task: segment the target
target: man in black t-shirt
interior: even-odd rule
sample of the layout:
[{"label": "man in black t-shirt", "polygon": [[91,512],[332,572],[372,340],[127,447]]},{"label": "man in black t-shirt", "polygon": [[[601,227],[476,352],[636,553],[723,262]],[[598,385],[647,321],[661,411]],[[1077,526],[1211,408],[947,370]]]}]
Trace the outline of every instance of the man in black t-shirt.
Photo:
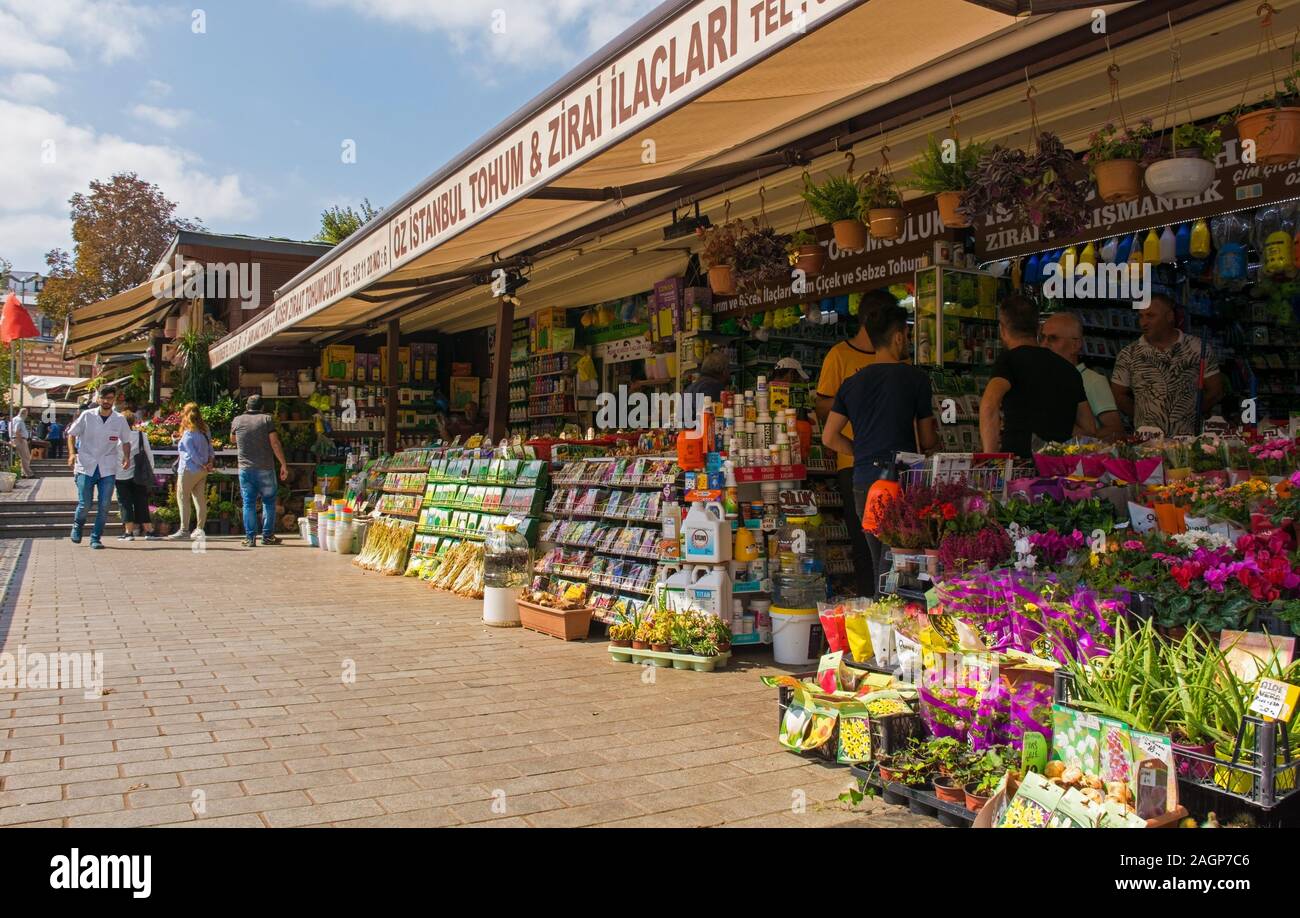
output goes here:
[{"label": "man in black t-shirt", "polygon": [[[822,441],[828,448],[853,457],[853,489],[857,521],[863,518],[868,492],[881,473],[881,463],[892,462],[895,452],[921,450],[929,453],[938,447],[939,439],[932,404],[932,390],[928,373],[903,362],[910,352],[906,311],[898,305],[882,307],[866,319],[866,329],[876,352],[875,362],[853,373],[839,388],[823,428]],[[880,573],[883,550],[879,539],[870,533],[864,533],[875,571]],[[846,424],[851,424],[852,440],[842,434]]]},{"label": "man in black t-shirt", "polygon": [[1042,441],[1057,442],[1071,439],[1076,425],[1088,436],[1097,436],[1097,427],[1078,369],[1049,349],[1038,345],[1038,310],[1036,304],[1019,295],[1012,295],[1002,303],[999,311],[1000,333],[1003,349],[992,369],[992,377],[982,397],[980,409],[980,431],[984,452],[1010,452],[1022,457],[1032,456],[1035,437]]}]

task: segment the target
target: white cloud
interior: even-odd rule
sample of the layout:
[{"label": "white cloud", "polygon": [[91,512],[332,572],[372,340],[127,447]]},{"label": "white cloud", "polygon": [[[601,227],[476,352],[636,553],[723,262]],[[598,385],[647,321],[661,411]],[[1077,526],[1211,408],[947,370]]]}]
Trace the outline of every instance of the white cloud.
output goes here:
[{"label": "white cloud", "polygon": [[0,97],[20,102],[34,102],[56,94],[60,88],[53,80],[43,74],[27,72],[14,73],[8,80],[0,80]]},{"label": "white cloud", "polygon": [[173,131],[185,124],[190,119],[191,113],[184,109],[170,109],[144,104],[137,104],[129,112],[136,118],[146,122],[164,131]]},{"label": "white cloud", "polygon": [[156,100],[160,100],[170,95],[172,91],[172,86],[166,82],[155,79],[151,79],[146,84],[143,94],[147,97]]},{"label": "white cloud", "polygon": [[5,167],[0,173],[0,253],[14,263],[33,269],[41,266],[43,253],[56,246],[70,248],[67,200],[75,191],[86,191],[91,179],[107,179],[117,172],[134,171],[143,179],[158,185],[166,196],[177,202],[180,216],[200,218],[211,226],[254,218],[258,211],[237,174],[218,175],[207,169],[198,154],[172,145],[138,143],[69,122],[61,115],[33,105],[20,105],[0,99],[0,123],[6,124]]},{"label": "white cloud", "polygon": [[657,0],[455,0],[306,0],[318,6],[344,9],[393,25],[443,33],[457,51],[469,57],[487,52],[496,60],[524,70],[542,66],[574,64],[659,4]]},{"label": "white cloud", "polygon": [[0,35],[4,35],[4,44],[0,58],[0,67],[27,69],[51,69],[71,67],[73,59],[64,45],[72,45],[105,63],[138,56],[145,48],[145,30],[160,21],[160,11],[126,0],[0,0]]}]

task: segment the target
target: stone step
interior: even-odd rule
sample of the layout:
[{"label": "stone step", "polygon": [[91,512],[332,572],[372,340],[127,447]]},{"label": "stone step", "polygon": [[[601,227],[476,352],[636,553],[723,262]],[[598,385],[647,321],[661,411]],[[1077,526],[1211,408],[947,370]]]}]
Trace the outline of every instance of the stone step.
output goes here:
[{"label": "stone step", "polygon": [[[0,539],[45,539],[66,538],[70,535],[71,521],[65,522],[36,522],[21,524],[0,523]],[[105,539],[110,535],[114,537],[122,533],[122,525],[115,520],[110,519],[106,524],[104,532]],[[84,529],[85,540],[89,539],[92,526],[88,522]]]}]

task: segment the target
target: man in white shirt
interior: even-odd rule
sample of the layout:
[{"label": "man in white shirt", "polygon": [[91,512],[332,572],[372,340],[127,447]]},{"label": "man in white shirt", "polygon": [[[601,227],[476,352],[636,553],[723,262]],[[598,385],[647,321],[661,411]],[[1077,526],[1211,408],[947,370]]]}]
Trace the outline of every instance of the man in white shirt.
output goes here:
[{"label": "man in white shirt", "polygon": [[131,432],[125,419],[113,410],[117,391],[111,386],[100,390],[98,394],[99,407],[82,413],[65,432],[70,445],[69,466],[74,469],[78,493],[78,502],[71,534],[71,542],[80,544],[88,506],[93,491],[98,487],[96,516],[91,539],[91,548],[103,549],[102,535],[115,487],[117,472],[131,466]]},{"label": "man in white shirt", "polygon": [[9,427],[10,439],[20,460],[23,477],[29,478],[34,477],[31,465],[29,440],[30,436],[26,422],[27,408],[19,409],[10,422]]}]

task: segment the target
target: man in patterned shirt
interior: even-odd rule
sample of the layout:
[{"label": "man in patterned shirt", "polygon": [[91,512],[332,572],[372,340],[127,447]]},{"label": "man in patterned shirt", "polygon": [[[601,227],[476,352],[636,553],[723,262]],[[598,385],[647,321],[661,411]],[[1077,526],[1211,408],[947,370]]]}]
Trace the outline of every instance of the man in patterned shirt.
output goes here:
[{"label": "man in patterned shirt", "polygon": [[1111,378],[1111,387],[1120,410],[1132,419],[1134,428],[1145,426],[1159,428],[1166,436],[1193,436],[1200,431],[1200,417],[1216,406],[1223,396],[1223,379],[1214,356],[1196,336],[1183,334],[1177,327],[1176,306],[1170,298],[1157,293],[1138,317],[1144,336],[1123,348],[1118,356]]}]

